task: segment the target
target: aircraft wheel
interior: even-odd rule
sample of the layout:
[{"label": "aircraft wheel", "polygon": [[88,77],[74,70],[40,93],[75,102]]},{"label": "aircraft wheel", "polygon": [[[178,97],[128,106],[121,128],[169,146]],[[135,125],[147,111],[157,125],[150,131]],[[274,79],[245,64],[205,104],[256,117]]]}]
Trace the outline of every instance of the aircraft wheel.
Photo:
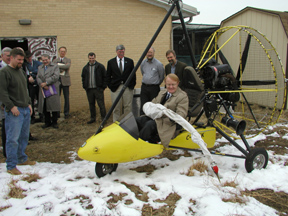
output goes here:
[{"label": "aircraft wheel", "polygon": [[118,166],[117,162],[116,164],[108,164],[100,163],[96,163],[95,167],[95,171],[96,175],[100,178],[108,174],[110,174],[115,171],[116,171],[116,170]]},{"label": "aircraft wheel", "polygon": [[266,168],[268,161],[268,156],[267,151],[263,148],[254,148],[256,149],[252,149],[247,156],[246,160],[245,161],[245,167],[247,172],[249,173],[253,171],[255,169],[259,169]]}]

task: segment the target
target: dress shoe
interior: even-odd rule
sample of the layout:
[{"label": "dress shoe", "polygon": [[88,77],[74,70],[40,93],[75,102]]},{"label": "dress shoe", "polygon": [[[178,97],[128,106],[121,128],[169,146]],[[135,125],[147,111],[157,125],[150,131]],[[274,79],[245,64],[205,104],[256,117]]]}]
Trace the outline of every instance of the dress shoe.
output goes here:
[{"label": "dress shoe", "polygon": [[42,119],[38,118],[40,119],[36,119],[35,118],[34,123],[38,123],[42,122]]},{"label": "dress shoe", "polygon": [[7,170],[7,172],[13,175],[21,175],[22,174],[21,171],[19,171],[16,167],[10,170]]},{"label": "dress shoe", "polygon": [[16,165],[35,165],[36,163],[36,161],[32,161],[28,160],[22,163]]},{"label": "dress shoe", "polygon": [[95,121],[95,120],[91,119],[91,120],[86,123],[89,124],[96,122]]},{"label": "dress shoe", "polygon": [[32,136],[30,136],[29,139],[29,141],[34,141],[38,140],[38,139]]},{"label": "dress shoe", "polygon": [[31,118],[31,119],[30,123],[33,124],[35,123],[35,118]]},{"label": "dress shoe", "polygon": [[56,124],[52,124],[52,127],[56,129],[60,128],[59,127],[57,123]]},{"label": "dress shoe", "polygon": [[45,124],[41,127],[44,129],[47,128],[51,126],[51,124]]}]

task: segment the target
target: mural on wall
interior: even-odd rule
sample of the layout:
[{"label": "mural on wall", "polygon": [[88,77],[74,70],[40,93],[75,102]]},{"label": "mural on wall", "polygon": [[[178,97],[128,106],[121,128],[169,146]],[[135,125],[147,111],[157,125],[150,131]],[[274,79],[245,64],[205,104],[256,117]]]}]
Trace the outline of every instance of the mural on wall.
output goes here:
[{"label": "mural on wall", "polygon": [[28,42],[28,50],[32,53],[33,57],[33,59],[38,59],[36,58],[41,57],[42,54],[47,54],[51,57],[51,61],[53,61],[56,57],[57,59],[57,49],[56,45],[57,39],[56,37],[40,37],[38,38],[27,38]]}]

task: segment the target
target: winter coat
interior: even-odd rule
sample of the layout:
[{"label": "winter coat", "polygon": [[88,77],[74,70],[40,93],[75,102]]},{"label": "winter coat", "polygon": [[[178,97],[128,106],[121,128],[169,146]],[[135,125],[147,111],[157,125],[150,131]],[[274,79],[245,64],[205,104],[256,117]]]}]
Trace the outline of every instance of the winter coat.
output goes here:
[{"label": "winter coat", "polygon": [[[187,94],[178,87],[175,93],[173,93],[171,97],[168,99],[164,105],[167,108],[175,112],[181,116],[181,117],[186,118],[187,116],[189,103]],[[159,136],[163,145],[167,147],[168,146],[171,139],[174,138],[176,130],[176,123],[164,115],[160,118],[155,119]],[[152,100],[152,103],[159,103],[163,100],[161,99],[166,96],[167,90],[165,89],[160,91],[157,97]]]},{"label": "winter coat", "polygon": [[[183,72],[185,68],[188,65],[185,63],[177,60],[176,68],[175,69],[175,73],[178,77],[180,81],[179,86],[182,90],[183,88]],[[171,73],[171,64],[167,64],[165,67],[165,72],[166,76]]]},{"label": "winter coat", "polygon": [[[106,80],[106,71],[104,65],[96,61],[95,63],[94,74],[96,85],[96,87],[101,89],[103,90],[107,87]],[[87,63],[83,68],[81,76],[82,78],[82,86],[86,91],[88,88],[90,79],[89,74],[89,63]]]},{"label": "winter coat", "polygon": [[61,108],[60,105],[59,86],[59,75],[60,71],[58,65],[51,62],[47,67],[46,71],[44,73],[44,64],[38,67],[38,73],[36,78],[39,86],[39,98],[38,109],[39,113],[43,113],[44,102],[44,98],[42,92],[42,88],[40,87],[40,83],[47,82],[48,86],[54,84],[57,92],[58,94],[50,96],[51,97],[46,98],[46,108],[47,112],[59,112]]}]

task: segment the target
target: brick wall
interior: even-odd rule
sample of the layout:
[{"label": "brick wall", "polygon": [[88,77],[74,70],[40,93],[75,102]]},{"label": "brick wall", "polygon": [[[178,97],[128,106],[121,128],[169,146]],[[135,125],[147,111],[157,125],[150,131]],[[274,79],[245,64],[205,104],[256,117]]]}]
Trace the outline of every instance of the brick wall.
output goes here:
[{"label": "brick wall", "polygon": [[[71,58],[72,64],[70,69],[72,85],[70,88],[70,103],[71,111],[88,108],[88,103],[85,92],[82,88],[81,79],[81,72],[83,67],[88,61],[87,54],[90,52],[95,52],[97,61],[107,66],[107,61],[116,56],[115,47],[119,44],[123,44],[126,48],[125,56],[133,58],[135,65],[167,12],[165,9],[144,3],[138,0],[63,0],[26,0],[21,2],[8,0],[0,0],[0,37],[28,37],[57,36],[57,46],[66,46],[68,50],[66,57]],[[156,50],[155,57],[161,61],[164,65],[167,64],[165,53],[170,47],[171,20],[169,19],[153,45]],[[105,93],[106,108],[110,108],[111,104],[110,90],[106,88]],[[32,19],[32,24],[28,26],[20,26],[18,20],[20,19]],[[142,79],[140,69],[137,72],[137,83],[136,88],[140,88]]]}]

